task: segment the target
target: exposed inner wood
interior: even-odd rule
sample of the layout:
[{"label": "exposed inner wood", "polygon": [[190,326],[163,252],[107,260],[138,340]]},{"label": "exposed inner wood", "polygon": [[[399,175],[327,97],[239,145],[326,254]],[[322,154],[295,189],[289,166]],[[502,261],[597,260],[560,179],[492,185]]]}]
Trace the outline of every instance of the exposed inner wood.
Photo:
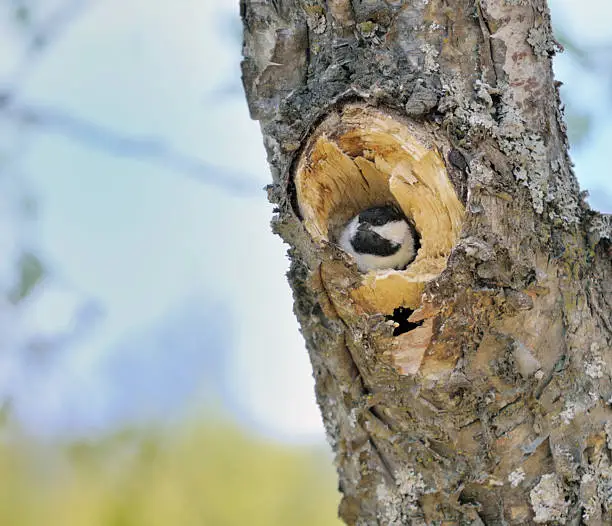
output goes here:
[{"label": "exposed inner wood", "polygon": [[353,217],[368,207],[389,203],[397,204],[413,222],[421,238],[421,246],[415,259],[405,270],[370,271],[362,277],[361,285],[350,292],[351,296],[366,312],[389,314],[399,306],[415,309],[420,305],[424,284],[441,273],[452,248],[459,237],[464,213],[464,209],[449,178],[439,149],[445,147],[435,143],[426,132],[407,122],[401,122],[377,110],[359,105],[345,107],[341,116],[333,115],[324,122],[313,135],[301,157],[295,177],[298,202],[304,225],[314,240],[321,244],[335,243],[342,227]]}]

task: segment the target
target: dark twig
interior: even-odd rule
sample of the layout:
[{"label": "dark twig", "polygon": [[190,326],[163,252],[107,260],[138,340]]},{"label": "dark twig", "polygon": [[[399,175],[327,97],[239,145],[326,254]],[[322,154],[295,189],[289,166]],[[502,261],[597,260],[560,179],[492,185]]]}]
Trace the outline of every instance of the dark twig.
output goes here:
[{"label": "dark twig", "polygon": [[38,58],[42,56],[44,51],[62,35],[63,35],[70,24],[89,7],[96,1],[94,0],[70,0],[63,4],[48,16],[39,22],[33,24],[24,53],[15,70],[9,78],[5,80],[9,87],[10,91],[15,92],[19,91],[19,87],[23,82],[29,71],[31,71]]},{"label": "dark twig", "polygon": [[21,124],[57,133],[96,149],[110,153],[116,156],[146,160],[187,175],[201,182],[227,191],[236,196],[255,196],[260,191],[254,176],[227,169],[179,152],[170,147],[158,138],[127,136],[58,109],[8,104],[2,113],[5,117]]}]

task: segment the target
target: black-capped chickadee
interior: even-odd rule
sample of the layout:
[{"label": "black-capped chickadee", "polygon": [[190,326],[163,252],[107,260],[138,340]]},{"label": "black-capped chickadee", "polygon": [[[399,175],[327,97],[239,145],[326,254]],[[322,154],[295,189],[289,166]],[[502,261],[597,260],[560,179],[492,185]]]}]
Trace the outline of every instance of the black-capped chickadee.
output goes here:
[{"label": "black-capped chickadee", "polygon": [[403,269],[415,259],[419,244],[419,238],[414,227],[401,212],[398,208],[392,205],[385,205],[369,208],[361,212],[346,224],[339,239],[340,247],[355,259],[358,269],[364,273],[370,270],[391,269]]}]

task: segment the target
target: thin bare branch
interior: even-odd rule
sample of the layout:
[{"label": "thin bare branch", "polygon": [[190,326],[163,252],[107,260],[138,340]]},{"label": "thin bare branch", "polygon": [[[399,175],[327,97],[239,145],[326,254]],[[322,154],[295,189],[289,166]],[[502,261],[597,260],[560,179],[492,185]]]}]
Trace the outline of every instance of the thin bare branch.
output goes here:
[{"label": "thin bare branch", "polygon": [[25,78],[42,55],[45,50],[66,32],[67,27],[71,24],[90,7],[95,3],[95,0],[71,0],[66,2],[46,17],[39,22],[34,24],[30,32],[29,41],[25,48],[23,55],[16,68],[6,81],[11,91],[15,92],[19,91],[19,86],[24,82]]},{"label": "thin bare branch", "polygon": [[255,176],[214,165],[190,155],[182,153],[170,147],[161,139],[153,137],[142,137],[125,135],[61,110],[39,106],[8,104],[4,110],[3,115],[17,123],[53,133],[57,133],[95,149],[109,153],[115,156],[146,160],[188,176],[198,181],[229,192],[233,195],[244,197],[257,195],[260,190]]}]

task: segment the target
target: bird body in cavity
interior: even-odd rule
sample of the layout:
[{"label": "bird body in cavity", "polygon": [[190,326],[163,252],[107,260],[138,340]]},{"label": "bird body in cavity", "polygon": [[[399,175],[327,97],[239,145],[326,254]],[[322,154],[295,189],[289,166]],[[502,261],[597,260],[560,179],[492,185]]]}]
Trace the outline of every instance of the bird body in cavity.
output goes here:
[{"label": "bird body in cavity", "polygon": [[339,239],[340,247],[355,259],[358,269],[363,272],[386,269],[402,269],[415,259],[419,244],[418,235],[414,227],[394,205],[384,205],[369,208],[361,212],[347,223],[343,230]]}]

